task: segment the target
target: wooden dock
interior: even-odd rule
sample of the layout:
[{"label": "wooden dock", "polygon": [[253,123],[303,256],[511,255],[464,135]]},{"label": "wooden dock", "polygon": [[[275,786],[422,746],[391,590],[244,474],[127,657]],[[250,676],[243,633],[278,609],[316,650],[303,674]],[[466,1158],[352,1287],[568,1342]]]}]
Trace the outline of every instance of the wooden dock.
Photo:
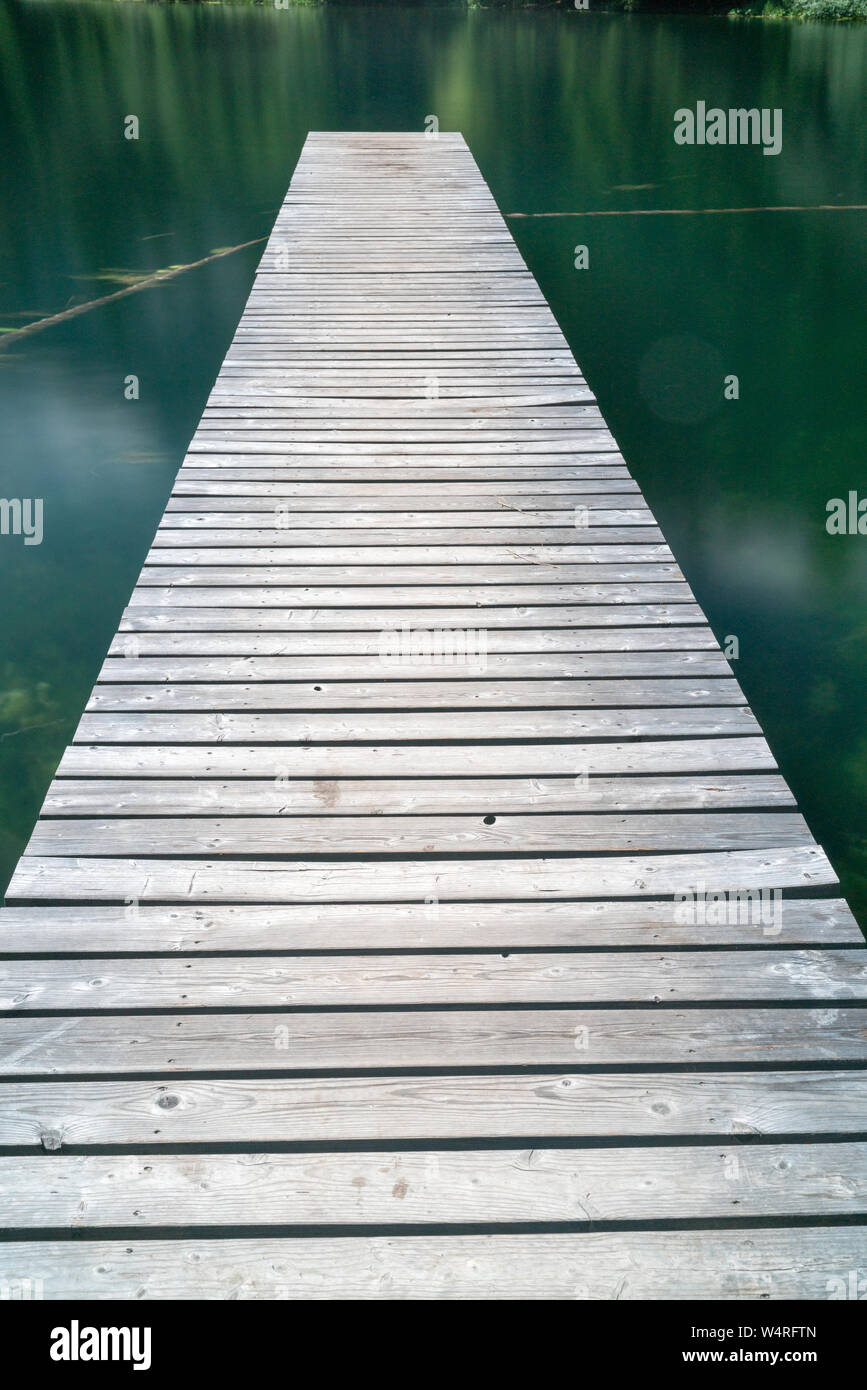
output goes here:
[{"label": "wooden dock", "polygon": [[3,910],[0,1145],[0,1289],[40,1279],[45,1298],[830,1298],[867,1275],[867,958],[862,937],[711,632],[460,135],[314,133],[307,140],[241,320],[90,701],[58,770]]}]

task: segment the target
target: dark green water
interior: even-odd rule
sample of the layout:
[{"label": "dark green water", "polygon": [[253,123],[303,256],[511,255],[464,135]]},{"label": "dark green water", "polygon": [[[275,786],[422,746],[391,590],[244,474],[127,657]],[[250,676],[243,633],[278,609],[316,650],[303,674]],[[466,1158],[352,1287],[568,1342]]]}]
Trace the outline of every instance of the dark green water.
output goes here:
[{"label": "dark green water", "polygon": [[[8,329],[119,287],[112,275],[180,265],[269,232],[308,128],[423,129],[427,114],[464,133],[503,211],[535,212],[867,203],[864,112],[867,93],[867,28],[546,11],[145,6],[86,2],[0,4],[0,326]],[[737,673],[783,769],[863,922],[867,921],[867,537],[826,535],[825,502],[860,486],[866,494],[863,326],[867,213],[836,211],[514,220],[510,224],[717,634],[739,637]],[[0,537],[0,878],[5,883],[32,825],[56,762],[72,734],[249,291],[259,249],[253,248],[9,346],[0,355],[0,496],[44,498],[44,543]],[[783,108],[783,153],[767,158],[758,147],[677,147],[672,140],[674,109],[708,105]],[[738,374],[740,400],[722,401],[723,374]],[[572,268],[576,243],[590,247],[590,270]],[[126,374],[141,378],[140,400],[124,400]],[[140,140],[123,139],[125,115],[139,116]]]}]

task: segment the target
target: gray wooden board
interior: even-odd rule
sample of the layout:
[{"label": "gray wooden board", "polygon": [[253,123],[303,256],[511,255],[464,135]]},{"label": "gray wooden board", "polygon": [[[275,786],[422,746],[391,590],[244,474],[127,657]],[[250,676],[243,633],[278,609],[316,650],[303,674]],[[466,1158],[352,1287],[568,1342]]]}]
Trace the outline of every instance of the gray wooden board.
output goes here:
[{"label": "gray wooden board", "polygon": [[0,1245],[0,1277],[10,1288],[23,1279],[41,1279],[44,1296],[50,1299],[148,1299],[387,1300],[711,1300],[824,1300],[836,1289],[840,1298],[848,1297],[852,1271],[867,1265],[867,1232],[862,1228],[817,1225],[779,1229],[595,1232],[550,1235],[512,1234],[321,1238],[139,1240],[13,1241]]},{"label": "gray wooden board", "polygon": [[[600,529],[591,525],[576,529],[575,518],[558,510],[531,511],[516,509],[445,511],[434,510],[383,512],[354,510],[335,518],[330,512],[322,515],[292,508],[258,510],[258,503],[250,510],[230,513],[186,511],[166,513],[156,533],[153,544],[206,544],[200,533],[218,533],[217,544],[232,544],[225,533],[244,535],[247,530],[280,531],[276,544],[317,545],[321,535],[325,544],[338,544],[336,537],[348,531],[347,544],[364,544],[367,536],[375,544],[389,543],[378,538],[393,533],[402,537],[398,543],[451,545],[456,533],[470,533],[470,543],[506,544],[505,536],[518,531],[520,544],[534,544],[539,536],[551,531],[566,531],[571,543],[608,544],[651,544],[670,558],[671,552],[658,541],[599,539],[586,540],[585,532]],[[419,537],[431,535],[429,542]],[[239,543],[252,544],[248,539]]]},{"label": "gray wooden board", "polygon": [[[573,479],[532,478],[527,480],[487,477],[455,482],[446,490],[436,485],[444,480],[435,477],[400,481],[376,479],[374,466],[372,480],[331,482],[318,476],[308,481],[256,482],[247,470],[238,481],[221,477],[209,482],[186,476],[177,479],[167,506],[172,510],[196,510],[187,499],[198,494],[215,499],[220,508],[247,510],[251,499],[260,498],[260,508],[276,505],[274,499],[286,499],[287,509],[296,510],[427,510],[497,511],[507,508],[521,511],[558,510],[582,505],[588,488],[569,488],[568,483],[599,483],[592,469]],[[515,449],[516,461],[521,460],[526,452],[523,447]],[[605,496],[595,487],[591,495]],[[552,456],[552,463],[563,462]]]},{"label": "gray wooden board", "polygon": [[[153,542],[161,545],[166,536],[188,528],[240,531],[246,528],[281,530],[281,544],[290,533],[350,530],[408,532],[407,544],[416,544],[413,534],[416,529],[434,530],[444,545],[450,531],[467,530],[474,532],[476,542],[501,544],[501,531],[520,529],[523,543],[533,543],[538,532],[544,529],[567,529],[574,544],[584,540],[583,531],[596,530],[592,517],[580,514],[580,500],[615,480],[592,478],[585,481],[571,479],[572,495],[579,499],[574,513],[555,506],[504,506],[500,500],[483,498],[481,507],[449,507],[450,493],[434,499],[424,497],[416,507],[381,510],[366,503],[347,509],[339,501],[316,498],[274,499],[249,497],[246,506],[237,499],[227,501],[224,507],[207,498],[203,506],[186,501],[169,502]],[[608,494],[609,510],[632,502],[635,495],[616,492]],[[189,536],[183,544],[196,543],[196,536]],[[304,545],[316,542],[300,539],[295,544]],[[642,542],[662,547],[662,541]],[[575,526],[576,519],[588,525]],[[361,543],[350,538],[349,544]]]},{"label": "gray wooden board", "polygon": [[388,860],[224,860],[140,857],[121,859],[22,856],[6,894],[10,903],[42,900],[233,903],[374,902],[551,898],[671,897],[676,894],[737,893],[750,889],[803,889],[837,885],[836,875],[818,845],[787,848],[636,855],[529,858],[488,857],[463,861],[437,858]]},{"label": "gray wooden board", "polygon": [[[779,944],[788,947],[862,946],[865,941],[847,905],[840,898],[760,898],[746,890],[716,910],[674,913],[671,900],[609,901],[546,900],[470,902],[417,901],[392,903],[152,906],[133,899],[123,905],[83,905],[8,907],[0,910],[0,953],[69,955],[123,953],[280,952],[516,948],[732,947]],[[831,1025],[838,1016],[824,1012],[814,1022]]]},{"label": "gray wooden board", "polygon": [[[384,642],[382,631],[394,627],[392,616],[384,617],[381,631],[336,629],[332,631],[249,632],[239,631],[140,631],[134,636],[122,631],[112,639],[108,656],[100,673],[100,681],[116,680],[124,684],[135,678],[130,662],[151,657],[274,657],[378,657]],[[644,626],[597,628],[486,628],[484,640],[487,662],[504,654],[717,650],[716,638],[706,624],[680,627],[648,623]],[[440,619],[440,643],[448,642],[451,632],[452,651],[456,653],[462,638],[465,652],[469,631],[455,623],[444,628]],[[407,628],[407,648],[412,661],[413,629]],[[233,679],[232,666],[224,665],[221,672],[227,680]],[[473,624],[468,630],[477,635],[479,628]],[[428,631],[421,622],[418,626],[423,634]],[[486,667],[493,673],[500,668]]]},{"label": "gray wooden board", "polygon": [[364,710],[300,713],[176,712],[84,713],[73,738],[76,744],[270,744],[274,745],[352,743],[455,741],[611,738],[759,734],[759,725],[746,705],[717,707],[627,708],[546,709]]},{"label": "gray wooden board", "polygon": [[56,1014],[49,1022],[39,1014],[18,1013],[0,1018],[0,1074],[3,1078],[207,1073],[211,1074],[387,1071],[417,1068],[578,1067],[737,1065],[765,1063],[770,1053],[776,1063],[867,1064],[867,1008],[824,1004],[766,1008],[716,1004],[711,1007],[627,1008],[535,1008],[328,1010],[129,1013]]},{"label": "gray wooden board", "polygon": [[52,1159],[0,1156],[0,1191],[12,1193],[3,1213],[7,1226],[18,1230],[66,1227],[77,1229],[221,1226],[370,1226],[421,1224],[567,1222],[582,1225],[607,1221],[692,1218],[810,1216],[819,1204],[827,1215],[867,1215],[867,1144],[819,1144],[576,1150],[551,1148],[491,1151],[175,1156],[56,1156]]},{"label": "gray wooden board", "polygon": [[654,812],[650,815],[607,812],[603,814],[502,814],[491,815],[419,815],[241,816],[149,817],[144,824],[140,818],[40,818],[25,853],[38,855],[131,856],[145,847],[150,854],[253,856],[266,855],[445,853],[467,855],[510,853],[649,851],[766,848],[813,844],[812,837],[801,815],[782,812]]},{"label": "gray wooden board", "polygon": [[221,656],[194,655],[149,657],[143,653],[107,658],[100,672],[100,684],[144,682],[148,684],[209,683],[217,686],[246,681],[255,685],[296,680],[316,683],[364,681],[378,683],[439,681],[444,697],[451,686],[470,687],[484,678],[505,687],[516,682],[525,694],[544,689],[540,682],[564,680],[573,693],[574,704],[595,703],[593,692],[599,691],[599,702],[618,703],[604,698],[620,688],[625,692],[622,704],[633,704],[642,687],[654,693],[644,703],[678,703],[664,698],[665,682],[671,682],[675,695],[691,689],[732,690],[743,699],[721,652],[678,644],[672,649],[489,652],[483,628],[468,628],[448,642],[444,631],[409,633],[405,642],[399,625],[378,634],[375,652],[364,654],[235,655],[229,663]]},{"label": "gray wooden board", "polygon": [[[225,596],[215,595],[212,603],[185,610],[181,607],[168,611],[164,607],[141,603],[127,607],[121,617],[117,641],[123,644],[124,653],[132,653],[127,633],[247,632],[306,633],[376,632],[405,623],[423,629],[448,627],[477,630],[480,625],[478,609],[454,604],[434,608],[418,606],[404,608],[396,615],[392,609],[374,606],[360,608],[329,605],[314,607],[303,605],[271,606],[261,611],[216,602]],[[546,627],[576,634],[576,640],[583,641],[588,630],[631,626],[638,629],[707,625],[702,611],[694,602],[632,604],[527,604],[486,607],[483,624],[488,632]]]},{"label": "gray wooden board", "polygon": [[[644,510],[646,506],[636,488],[628,486],[624,470],[609,464],[554,465],[546,463],[538,465],[509,463],[499,466],[479,465],[444,465],[424,464],[408,468],[403,462],[391,463],[383,462],[374,469],[362,467],[328,468],[328,480],[340,479],[350,483],[365,483],[381,477],[384,482],[399,479],[427,482],[450,481],[460,478],[482,481],[513,481],[562,480],[577,485],[574,489],[586,495],[585,504],[605,507],[630,506]],[[224,461],[222,454],[209,455],[206,461],[183,466],[183,480],[189,482],[314,482],[322,477],[322,469],[276,464],[271,460]]]},{"label": "gray wooden board", "polygon": [[[337,512],[342,516],[364,512],[419,512],[423,513],[476,512],[498,512],[511,513],[533,516],[537,512],[568,512],[572,521],[576,507],[583,506],[586,493],[571,489],[548,492],[506,492],[498,480],[489,493],[477,492],[477,484],[467,484],[473,491],[456,493],[433,480],[428,485],[433,491],[419,492],[417,486],[401,493],[379,491],[379,486],[363,493],[356,491],[341,496],[336,493],[287,492],[288,488],[304,488],[304,482],[242,482],[234,484],[184,482],[178,485],[165,506],[165,512],[268,512],[272,517],[279,506],[288,517],[300,512]],[[526,485],[538,489],[538,481],[532,480]]]},{"label": "gray wooden board", "polygon": [[235,410],[206,408],[194,437],[199,443],[216,443],[239,434],[261,431],[270,440],[287,437],[309,443],[327,435],[327,441],[358,435],[370,439],[388,439],[394,434],[407,443],[446,441],[453,437],[491,438],[522,436],[545,439],[560,431],[592,431],[595,436],[605,425],[597,404],[585,402],[580,404],[535,410],[531,405],[519,411],[487,411],[482,414],[434,411],[420,417],[417,412],[404,419],[397,410],[389,414],[381,410],[360,414],[349,404],[338,417],[272,406],[263,408],[252,406]]},{"label": "gray wooden board", "polygon": [[43,807],[44,816],[254,815],[259,816],[398,815],[413,816],[439,812],[474,812],[479,816],[512,812],[582,812],[702,810],[707,812],[739,808],[794,808],[794,797],[781,777],[764,774],[700,776],[585,777],[511,777],[297,780],[290,786],[271,780],[231,780],[103,778],[57,778],[48,789]]},{"label": "gray wooden board", "polygon": [[[174,524],[173,513],[262,513],[274,517],[279,508],[281,515],[294,519],[301,513],[339,513],[341,517],[370,513],[417,513],[429,518],[433,515],[446,516],[439,524],[449,525],[448,513],[495,512],[510,525],[517,524],[513,518],[524,516],[533,520],[537,514],[566,513],[566,524],[573,524],[575,508],[582,506],[586,493],[577,488],[547,493],[506,494],[501,490],[486,495],[475,491],[457,495],[441,486],[436,493],[422,494],[415,490],[399,495],[385,495],[377,489],[361,495],[356,491],[345,497],[323,494],[300,493],[291,496],[284,489],[294,484],[260,484],[273,490],[265,493],[254,491],[255,484],[242,482],[232,485],[240,489],[237,493],[225,491],[231,485],[215,483],[204,485],[186,483],[169,497],[165,515],[167,524]],[[329,523],[314,519],[314,525],[323,526]]]},{"label": "gray wooden board", "polygon": [[577,1004],[675,1003],[719,1001],[867,1002],[867,948],[851,950],[771,950],[632,953],[625,959],[615,953],[527,953],[306,956],[283,959],[247,955],[242,959],[91,959],[83,976],[80,962],[63,960],[0,961],[0,1009],[17,1011],[38,1010],[71,1011],[106,1009],[306,1007],[572,1003]]},{"label": "gray wooden board", "polygon": [[584,585],[595,590],[609,586],[616,592],[625,586],[676,585],[683,579],[676,563],[656,564],[642,557],[633,564],[534,560],[529,550],[519,552],[512,563],[451,564],[443,560],[438,563],[376,563],[362,559],[359,564],[300,564],[293,566],[275,561],[271,563],[259,557],[261,563],[234,563],[227,552],[227,563],[214,562],[204,550],[200,563],[187,563],[174,554],[163,557],[169,563],[153,563],[151,559],[138,578],[139,591],[148,586],[183,588],[242,587],[260,590],[265,600],[271,587],[346,585],[350,588],[427,585],[492,585],[500,591],[511,582],[520,585]]},{"label": "gray wooden board", "polygon": [[864,1071],[832,1070],[669,1073],[640,1072],[287,1078],[234,1078],[86,1081],[4,1082],[4,1105],[0,1120],[0,1147],[59,1149],[64,1146],[319,1142],[505,1138],[718,1137],[753,1134],[773,1137],[867,1132],[867,1075]]},{"label": "gray wooden board", "polygon": [[693,604],[693,595],[685,582],[568,584],[557,582],[544,583],[426,584],[422,582],[403,584],[369,583],[352,587],[309,582],[291,586],[261,584],[254,574],[249,585],[237,587],[227,583],[220,585],[196,582],[196,576],[187,572],[187,582],[174,586],[155,568],[130,596],[129,606],[184,608],[206,607],[325,608],[352,606],[364,608],[386,605],[396,609],[441,605],[445,607],[475,606],[475,627],[488,622],[487,607],[524,605],[631,605],[676,603]]},{"label": "gray wooden board", "polygon": [[[560,387],[543,387],[514,396],[493,394],[460,398],[450,395],[419,399],[405,396],[351,398],[353,417],[360,420],[390,418],[427,420],[487,418],[520,419],[522,410],[533,410],[553,405],[562,408],[570,405],[595,403],[590,388],[583,384]],[[212,391],[203,416],[213,421],[229,418],[248,418],[251,414],[251,402],[255,402],[256,418],[344,418],[347,397],[323,395],[323,384],[319,384],[319,394],[305,395],[294,391],[284,382],[272,382],[270,390],[264,390],[265,382],[256,387],[255,379],[248,378],[234,390],[230,387]],[[391,312],[385,305],[383,313]]]},{"label": "gray wooden board", "polygon": [[[577,446],[565,456],[561,450],[525,458],[524,441],[516,438],[513,448],[490,456],[467,445],[463,458],[440,457],[435,446],[409,461],[388,451],[362,464],[349,459],[314,456],[305,450],[287,449],[284,456],[255,450],[236,455],[230,445],[221,444],[222,432],[211,437],[209,449],[189,455],[178,476],[180,481],[206,480],[216,482],[255,480],[260,473],[266,475],[258,480],[306,484],[309,490],[324,482],[341,483],[347,491],[366,490],[374,481],[418,487],[421,492],[438,479],[468,483],[555,481],[573,481],[583,485],[585,491],[605,493],[605,482],[625,483],[629,476],[622,455],[609,449],[601,452]],[[638,505],[644,505],[636,485],[614,491],[628,491]],[[394,438],[402,438],[402,430],[393,430]],[[274,442],[270,432],[262,438]],[[586,484],[603,484],[593,489]]]},{"label": "gray wooden board", "polygon": [[[617,456],[617,445],[612,436],[603,431],[550,431],[546,437],[531,435],[524,438],[516,430],[509,435],[479,437],[471,440],[457,433],[451,438],[437,441],[422,438],[408,441],[398,432],[391,441],[359,437],[358,430],[334,439],[327,434],[320,440],[288,437],[288,431],[278,435],[238,431],[223,431],[210,442],[200,437],[190,443],[190,453],[204,459],[215,451],[227,460],[253,455],[264,457],[357,458],[408,460],[439,455],[453,459],[465,459],[471,454],[490,458],[517,453],[526,456],[562,457],[605,451]],[[230,495],[234,485],[239,491],[248,485],[225,482],[199,484],[179,474],[173,489],[175,497],[196,491],[218,495],[225,488]],[[553,494],[557,480],[505,480],[498,485],[501,492],[543,496],[548,488]],[[356,496],[368,485],[358,482],[339,483],[321,485],[331,497]],[[286,489],[281,495],[310,495],[311,484],[248,484],[254,493],[260,488]],[[483,495],[494,484],[475,481],[455,484],[461,496]],[[424,492],[423,483],[408,481],[400,493],[385,493],[393,497]],[[292,487],[308,490],[292,494]],[[381,486],[396,488],[396,483]]]},{"label": "gray wooden board", "polygon": [[464,777],[478,774],[494,776],[556,774],[572,776],[693,773],[776,770],[776,764],[763,737],[741,737],[560,743],[422,744],[388,744],[379,746],[298,744],[273,747],[165,744],[71,744],[63,754],[58,771],[60,776],[153,776],[282,778],[284,790],[298,778],[329,779],[348,777]]},{"label": "gray wooden board", "polygon": [[[429,551],[439,551],[439,558],[450,555],[457,545],[489,549],[489,545],[479,546],[480,531],[472,528],[426,527],[408,528],[294,527],[277,527],[272,529],[252,525],[248,528],[212,527],[177,529],[160,528],[150,554],[152,562],[164,562],[169,558],[165,552],[173,548],[278,548],[274,559],[278,564],[283,548],[294,548],[313,563],[320,561],[318,550],[346,546],[356,551],[389,547],[397,549],[424,547]],[[582,551],[571,558],[589,560],[594,549],[628,547],[633,551],[633,560],[639,558],[639,547],[648,546],[652,554],[647,558],[660,559],[659,543],[642,539],[643,530],[635,527],[583,527],[579,530],[562,526],[547,528],[503,526],[493,537],[497,548],[514,547],[522,552],[531,548],[560,546]],[[260,522],[269,520],[259,515]],[[282,518],[271,518],[278,523]]]},{"label": "gray wooden board", "polygon": [[[457,546],[506,552],[498,562],[495,555],[477,555],[481,563],[510,563],[530,555],[535,563],[541,558],[532,554],[537,548],[570,547],[572,561],[612,563],[622,559],[630,563],[672,561],[671,551],[661,543],[661,531],[655,526],[614,524],[614,512],[583,513],[583,521],[591,517],[600,524],[569,526],[570,515],[561,513],[559,524],[549,527],[502,525],[491,534],[481,528],[440,526],[441,515],[430,514],[431,527],[421,523],[401,530],[390,525],[393,513],[370,514],[371,527],[353,529],[353,517],[300,513],[301,525],[295,525],[297,518],[278,511],[272,513],[210,514],[204,527],[185,529],[163,528],[157,532],[148,563],[179,563],[172,550],[198,550],[206,563],[226,563],[203,548],[276,550],[270,563],[286,563],[285,548],[301,552],[295,559],[313,564],[329,563],[322,552],[338,548],[351,548],[357,552],[355,563],[373,563],[368,552],[388,547],[396,551],[426,548],[429,562],[447,562]],[[396,555],[391,563],[412,563],[411,559]],[[243,563],[236,554],[231,556],[229,563]],[[234,530],[233,518],[244,524]]]},{"label": "gray wooden board", "polygon": [[239,421],[225,423],[212,429],[199,429],[189,446],[188,456],[196,467],[207,467],[207,457],[212,451],[224,456],[254,452],[336,457],[350,453],[353,457],[427,454],[499,454],[505,452],[592,454],[618,450],[609,433],[594,427],[600,417],[595,417],[586,414],[569,427],[533,428],[529,423],[525,431],[511,424],[483,428],[475,422],[462,426],[422,429],[393,422],[390,430],[383,423],[369,429],[324,427],[303,429],[271,420],[260,426]]},{"label": "gray wooden board", "polygon": [[[439,709],[581,706],[627,706],[744,705],[744,698],[733,678],[706,678],[698,682],[673,678],[637,680],[482,680],[487,658],[470,653],[470,657],[426,667],[428,677],[445,669],[457,679],[390,680],[387,663],[369,684],[342,680],[327,684],[290,684],[264,681],[212,683],[195,678],[184,683],[156,682],[121,683],[123,674],[114,664],[95,688],[87,706],[88,712],[127,712],[131,710],[246,711],[284,710]],[[425,666],[415,667],[418,676],[425,675]]]},{"label": "gray wooden board", "polygon": [[656,555],[644,553],[642,546],[611,546],[611,555],[602,554],[608,547],[579,542],[549,545],[526,541],[504,545],[459,545],[447,546],[403,544],[384,546],[333,546],[320,547],[229,545],[214,547],[189,546],[173,548],[155,547],[148,553],[147,566],[203,567],[211,579],[214,567],[226,567],[233,577],[237,570],[258,566],[268,567],[259,580],[267,584],[270,573],[277,574],[276,582],[293,582],[284,578],[286,569],[294,565],[308,566],[314,579],[322,568],[338,567],[350,583],[362,567],[374,566],[388,579],[394,570],[418,566],[422,576],[447,579],[450,572],[460,578],[473,567],[483,567],[498,582],[528,563],[547,569],[555,565],[566,579],[641,580],[648,582],[681,578],[681,572],[675,563],[660,564]]}]

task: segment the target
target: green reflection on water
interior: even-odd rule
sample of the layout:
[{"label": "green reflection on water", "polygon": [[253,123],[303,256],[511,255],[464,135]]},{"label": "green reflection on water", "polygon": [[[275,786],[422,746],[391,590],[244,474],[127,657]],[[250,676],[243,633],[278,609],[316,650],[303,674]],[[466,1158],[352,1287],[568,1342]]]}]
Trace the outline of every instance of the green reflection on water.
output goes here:
[{"label": "green reflection on water", "polygon": [[[0,7],[0,327],[13,327],[114,288],[104,274],[144,275],[268,233],[308,128],[422,129],[427,114],[464,133],[504,212],[865,203],[865,30],[806,25],[740,25],[696,18],[416,9],[147,7],[64,2]],[[862,920],[867,920],[867,725],[862,694],[867,663],[867,538],[826,536],[825,501],[859,485],[865,416],[861,343],[865,250],[863,213],[844,212],[515,220],[510,223],[718,636],[739,636],[738,675],[820,843],[827,849]],[[7,878],[28,834],[55,763],[72,734],[241,311],[260,250],[254,247],[15,344],[0,356],[1,495],[45,498],[45,543],[34,548],[8,536],[0,542],[4,627],[0,639],[0,877]],[[672,141],[673,110],[701,99],[715,105],[783,107],[783,153],[771,159],[754,148],[679,148]],[[720,368],[740,377],[740,400],[725,403],[714,379]],[[575,244],[589,245],[590,270],[573,270]],[[139,116],[140,140],[123,140],[123,117]],[[122,398],[128,372],[141,378],[140,400]]]}]

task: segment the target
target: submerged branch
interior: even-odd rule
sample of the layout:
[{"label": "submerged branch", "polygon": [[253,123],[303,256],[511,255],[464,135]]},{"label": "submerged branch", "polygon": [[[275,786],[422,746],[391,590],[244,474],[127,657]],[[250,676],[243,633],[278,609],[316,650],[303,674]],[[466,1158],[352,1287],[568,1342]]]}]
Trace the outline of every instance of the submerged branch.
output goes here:
[{"label": "submerged branch", "polygon": [[218,250],[194,262],[159,271],[117,291],[72,307],[55,314],[34,321],[20,328],[12,330],[0,336],[0,352],[13,341],[40,332],[45,329],[145,289],[157,286],[186,272],[268,239],[263,236],[235,246]]},{"label": "submerged branch", "polygon": [[536,218],[602,216],[661,215],[697,215],[729,213],[776,212],[795,211],[799,212],[830,211],[867,211],[867,205],[791,205],[747,207],[677,209],[641,209],[593,210],[573,212],[537,212],[533,213],[515,212],[504,214],[510,218]]}]

